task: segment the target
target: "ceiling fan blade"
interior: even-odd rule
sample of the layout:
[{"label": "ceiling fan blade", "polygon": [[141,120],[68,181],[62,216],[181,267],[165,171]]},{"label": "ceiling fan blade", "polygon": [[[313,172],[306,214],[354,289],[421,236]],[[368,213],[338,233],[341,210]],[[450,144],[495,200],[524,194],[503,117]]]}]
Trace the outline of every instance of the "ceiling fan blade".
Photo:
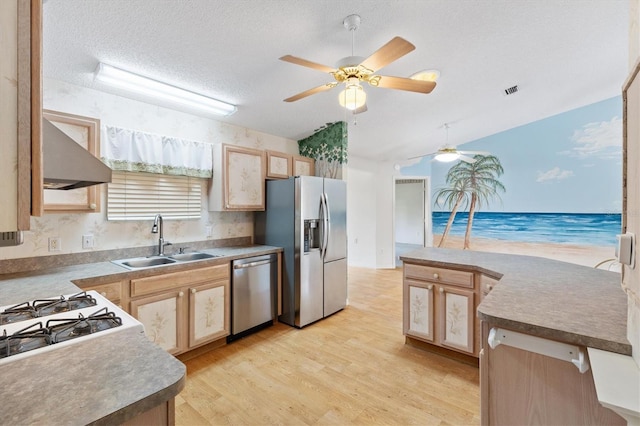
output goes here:
[{"label": "ceiling fan blade", "polygon": [[366,104],[362,106],[354,110],[353,109],[353,114],[358,114],[363,113],[367,111],[368,111],[367,105]]},{"label": "ceiling fan blade", "polygon": [[286,55],[278,59],[284,61],[303,66],[317,70],[322,72],[329,73],[336,71],[335,69],[327,66],[310,61],[290,55]]},{"label": "ceiling fan blade", "polygon": [[465,155],[459,155],[459,157],[458,159],[466,162],[472,164],[476,162],[476,160],[472,158]]},{"label": "ceiling fan blade", "polygon": [[436,83],[431,81],[423,81],[406,78],[387,76],[381,76],[381,77],[378,83],[378,87],[400,90],[416,92],[428,94],[436,87]]},{"label": "ceiling fan blade", "polygon": [[458,152],[461,154],[481,155],[485,156],[490,155],[491,155],[489,152],[485,151],[465,151],[459,150]]},{"label": "ceiling fan blade", "polygon": [[329,83],[305,91],[297,94],[286,99],[283,100],[286,102],[293,102],[309,96],[318,93],[328,90],[336,86],[333,84]]},{"label": "ceiling fan blade", "polygon": [[390,41],[364,60],[360,65],[374,72],[405,55],[415,49],[415,45],[400,37],[396,36]]}]

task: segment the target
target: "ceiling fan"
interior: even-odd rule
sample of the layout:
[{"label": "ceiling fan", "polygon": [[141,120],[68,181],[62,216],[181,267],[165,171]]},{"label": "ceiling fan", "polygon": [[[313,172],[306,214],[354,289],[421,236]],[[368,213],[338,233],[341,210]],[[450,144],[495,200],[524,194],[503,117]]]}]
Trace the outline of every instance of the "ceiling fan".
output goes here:
[{"label": "ceiling fan", "polygon": [[338,61],[335,68],[313,62],[290,55],[282,56],[280,60],[303,66],[327,73],[332,75],[335,81],[302,92],[283,100],[287,102],[293,102],[317,93],[324,92],[344,83],[345,87],[339,97],[340,104],[355,113],[366,112],[366,94],[359,83],[365,82],[374,87],[394,89],[429,94],[436,85],[435,81],[427,81],[408,78],[377,75],[373,73],[384,67],[415,49],[414,45],[400,37],[395,37],[367,58],[353,56],[354,32],[359,28],[361,18],[358,14],[346,16],[343,22],[346,29],[352,32],[352,56],[346,57]]},{"label": "ceiling fan", "polygon": [[434,156],[433,160],[441,162],[451,162],[459,160],[472,164],[477,160],[467,155],[490,155],[490,153],[485,151],[466,151],[458,150],[453,146],[449,145],[448,140],[448,134],[449,124],[445,123],[444,126],[447,132],[446,146],[440,148],[434,153],[421,155],[409,158],[410,159],[415,159],[433,155]]}]

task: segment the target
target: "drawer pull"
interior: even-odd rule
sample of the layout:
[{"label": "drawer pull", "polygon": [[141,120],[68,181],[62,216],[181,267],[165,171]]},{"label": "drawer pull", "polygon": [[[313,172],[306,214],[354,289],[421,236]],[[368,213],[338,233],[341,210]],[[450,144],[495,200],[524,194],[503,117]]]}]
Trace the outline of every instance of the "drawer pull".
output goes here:
[{"label": "drawer pull", "polygon": [[439,280],[439,275],[438,273],[434,273],[433,276],[433,278],[437,280],[438,278]]},{"label": "drawer pull", "polygon": [[440,293],[444,293],[444,288],[442,287],[440,287],[439,290]]},{"label": "drawer pull", "polygon": [[179,297],[183,297],[184,296],[184,292],[182,291],[181,290],[178,294]]},{"label": "drawer pull", "polygon": [[191,291],[192,294],[195,294],[196,293],[196,289],[194,288],[192,288]]}]

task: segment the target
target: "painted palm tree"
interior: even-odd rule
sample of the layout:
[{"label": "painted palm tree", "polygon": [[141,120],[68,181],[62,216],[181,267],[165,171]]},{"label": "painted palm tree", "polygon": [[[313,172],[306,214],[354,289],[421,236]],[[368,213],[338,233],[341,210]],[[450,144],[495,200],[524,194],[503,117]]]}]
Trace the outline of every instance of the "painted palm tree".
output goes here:
[{"label": "painted palm tree", "polygon": [[[489,155],[473,155],[474,163],[469,163],[462,161],[451,167],[447,173],[446,181],[449,188],[441,189],[436,195],[436,202],[442,192],[449,205],[454,207],[451,212],[448,223],[439,246],[441,246],[449,230],[457,209],[463,200],[469,208],[469,217],[467,221],[467,228],[464,235],[464,244],[463,248],[468,249],[470,244],[473,219],[476,209],[480,208],[494,198],[500,198],[499,191],[504,192],[506,188],[498,179],[504,171],[497,156]],[[452,203],[452,199],[446,197],[455,197],[449,193],[457,193],[455,200],[461,199],[459,203]]]},{"label": "painted palm tree", "polygon": [[440,241],[437,247],[443,247],[458,210],[462,206],[463,210],[469,206],[470,198],[470,193],[467,187],[467,182],[463,180],[459,180],[453,181],[447,173],[446,182],[448,187],[440,189],[435,195],[435,201],[436,205],[442,204],[447,206],[451,213]]}]

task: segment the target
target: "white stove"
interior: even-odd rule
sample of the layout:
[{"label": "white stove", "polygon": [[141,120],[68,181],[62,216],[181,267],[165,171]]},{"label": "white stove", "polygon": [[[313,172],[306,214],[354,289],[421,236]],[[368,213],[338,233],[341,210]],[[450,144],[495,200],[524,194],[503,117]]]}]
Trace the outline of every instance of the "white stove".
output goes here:
[{"label": "white stove", "polygon": [[30,356],[109,334],[134,329],[144,334],[144,325],[94,290],[75,294],[26,302],[16,305],[0,307],[0,365],[18,360]]}]

